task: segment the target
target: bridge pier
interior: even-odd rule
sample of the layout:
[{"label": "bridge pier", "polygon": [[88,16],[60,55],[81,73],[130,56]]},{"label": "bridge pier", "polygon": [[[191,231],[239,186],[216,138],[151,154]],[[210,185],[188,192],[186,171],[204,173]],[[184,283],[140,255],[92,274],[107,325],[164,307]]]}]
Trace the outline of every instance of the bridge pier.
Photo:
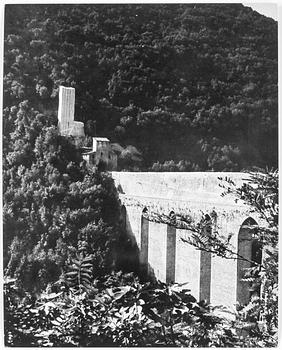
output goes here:
[{"label": "bridge pier", "polygon": [[166,261],[166,283],[171,283],[175,282],[175,274],[176,254],[176,228],[172,226],[168,225],[167,226],[167,240]]}]

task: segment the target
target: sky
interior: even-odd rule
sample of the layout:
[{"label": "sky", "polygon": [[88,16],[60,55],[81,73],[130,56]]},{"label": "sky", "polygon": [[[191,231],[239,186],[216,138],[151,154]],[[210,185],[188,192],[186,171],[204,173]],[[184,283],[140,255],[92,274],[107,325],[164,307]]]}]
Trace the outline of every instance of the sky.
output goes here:
[{"label": "sky", "polygon": [[251,7],[254,10],[268,17],[270,17],[276,20],[277,22],[278,18],[278,8],[277,3],[273,2],[274,3],[269,2],[271,3],[242,3],[246,6],[247,6]]}]

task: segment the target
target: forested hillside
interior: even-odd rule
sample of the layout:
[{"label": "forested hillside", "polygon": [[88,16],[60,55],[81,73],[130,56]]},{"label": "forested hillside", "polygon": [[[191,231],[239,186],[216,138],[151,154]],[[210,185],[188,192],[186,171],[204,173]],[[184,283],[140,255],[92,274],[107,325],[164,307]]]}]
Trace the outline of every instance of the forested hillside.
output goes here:
[{"label": "forested hillside", "polygon": [[[239,4],[73,5],[9,5],[5,9],[3,145],[3,213],[4,333],[6,346],[47,347],[85,346],[232,347],[272,347],[277,345],[278,207],[278,175],[277,171],[253,176],[253,183],[233,191],[230,181],[225,192],[234,194],[267,221],[266,227],[253,227],[254,237],[258,237],[266,248],[262,265],[251,267],[245,277],[264,288],[261,296],[236,311],[236,322],[219,317],[214,306],[195,299],[183,285],[169,285],[146,277],[138,264],[138,246],[126,235],[118,192],[110,175],[87,166],[72,139],[59,135],[57,127],[58,89],[60,85],[76,88],[76,119],[84,122],[87,136],[108,136],[115,145],[115,150],[122,155],[118,169],[133,170],[176,171],[240,170],[252,167],[277,166],[277,23]],[[213,246],[193,245],[198,249],[228,258],[231,247],[216,234],[203,237],[203,226],[196,222],[191,223],[197,243],[202,238]],[[165,223],[172,226],[177,222],[173,216]]]},{"label": "forested hillside", "polygon": [[5,15],[4,104],[4,152],[10,141],[10,134],[14,129],[15,117],[11,111],[26,99],[33,108],[46,116],[56,115],[58,102],[58,86],[62,85],[76,87],[76,119],[84,121],[87,135],[106,136],[123,146],[134,145],[142,154],[144,159],[139,169],[200,171],[213,170],[236,171],[252,167],[277,166],[277,68],[277,23],[240,4],[98,5],[6,5]]}]

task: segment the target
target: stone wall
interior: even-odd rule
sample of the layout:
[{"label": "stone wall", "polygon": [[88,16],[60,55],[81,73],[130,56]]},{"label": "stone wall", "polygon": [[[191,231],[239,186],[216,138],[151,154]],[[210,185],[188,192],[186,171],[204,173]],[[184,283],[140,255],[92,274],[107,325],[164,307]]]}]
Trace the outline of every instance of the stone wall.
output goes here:
[{"label": "stone wall", "polygon": [[204,299],[214,305],[225,305],[233,308],[237,301],[246,303],[249,297],[249,292],[245,283],[241,281],[242,271],[247,265],[235,259],[225,259],[198,250],[194,247],[182,241],[189,232],[185,230],[176,229],[168,224],[151,222],[141,216],[144,210],[162,212],[168,215],[172,212],[188,214],[196,221],[200,220],[205,214],[212,215],[216,212],[216,221],[217,229],[220,235],[231,237],[230,241],[235,251],[239,251],[249,259],[251,253],[250,244],[245,241],[242,245],[242,237],[239,233],[243,222],[253,215],[243,202],[235,202],[232,196],[221,197],[223,190],[219,185],[221,182],[218,177],[230,177],[239,187],[247,178],[247,174],[241,173],[156,173],[112,172],[112,176],[120,192],[120,198],[126,209],[127,223],[127,232],[138,248],[139,252],[140,262],[144,270],[158,279],[165,282],[187,283],[187,286],[195,297],[199,299]]},{"label": "stone wall", "polygon": [[201,251],[197,250],[192,246],[184,243],[180,238],[185,236],[186,231],[177,229],[176,252],[175,280],[176,282],[181,283],[187,283],[187,287],[191,290],[191,292],[195,297],[199,297],[200,279],[200,257]]}]

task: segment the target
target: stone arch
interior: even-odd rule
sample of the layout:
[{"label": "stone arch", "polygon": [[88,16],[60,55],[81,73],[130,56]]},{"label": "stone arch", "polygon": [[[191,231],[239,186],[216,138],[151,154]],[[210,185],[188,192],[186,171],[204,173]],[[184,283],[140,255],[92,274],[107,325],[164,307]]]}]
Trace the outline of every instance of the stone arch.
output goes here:
[{"label": "stone arch", "polygon": [[237,261],[237,289],[236,296],[238,305],[246,305],[250,300],[251,296],[255,293],[259,293],[259,287],[251,291],[249,282],[243,280],[246,270],[254,265],[254,263],[261,263],[262,251],[262,247],[259,241],[253,236],[251,226],[258,224],[252,217],[248,217],[242,224],[239,230],[238,237],[238,247],[237,251],[239,255]]},{"label": "stone arch", "polygon": [[149,234],[149,221],[147,217],[144,214],[148,213],[148,208],[144,207],[141,214],[141,234],[140,255],[140,264],[141,272],[146,275],[148,274],[148,254]]},{"label": "stone arch", "polygon": [[[211,253],[203,250],[201,250],[200,257],[200,293],[199,298],[200,300],[204,300],[208,303],[210,303],[211,277]],[[210,235],[212,232],[212,220],[211,216],[207,213],[206,213],[203,218],[203,235]]]}]

